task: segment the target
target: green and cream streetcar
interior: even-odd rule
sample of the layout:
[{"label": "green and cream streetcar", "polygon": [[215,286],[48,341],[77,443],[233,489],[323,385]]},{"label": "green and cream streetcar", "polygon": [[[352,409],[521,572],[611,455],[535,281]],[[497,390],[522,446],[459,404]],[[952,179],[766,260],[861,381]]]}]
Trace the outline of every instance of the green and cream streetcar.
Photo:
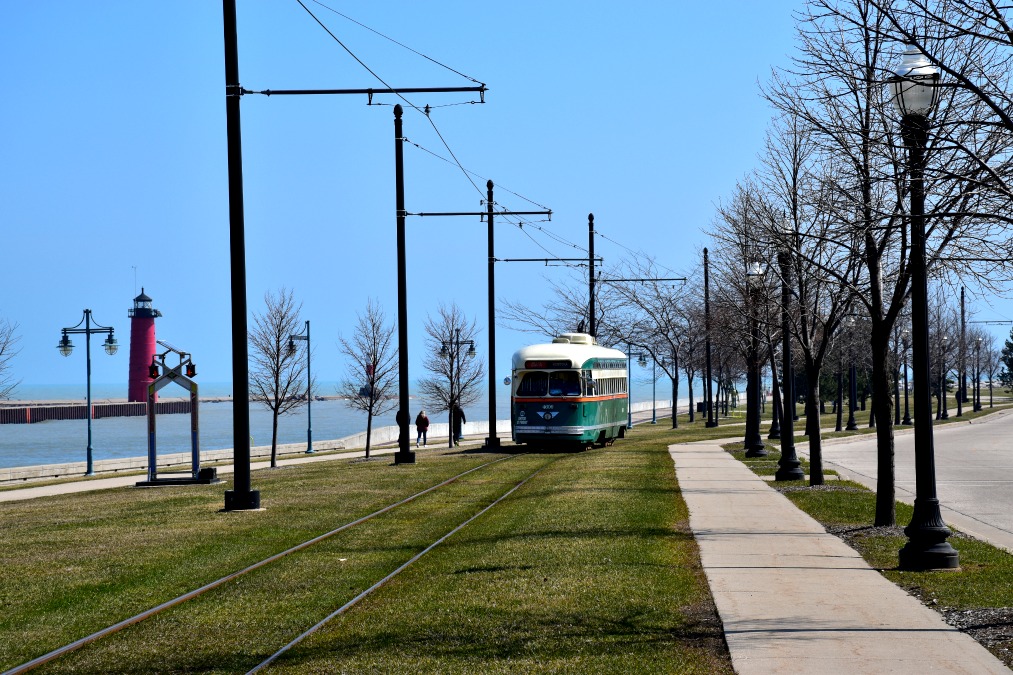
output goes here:
[{"label": "green and cream streetcar", "polygon": [[625,435],[627,424],[628,396],[627,356],[621,351],[597,345],[593,337],[584,333],[564,333],[548,344],[531,345],[516,352],[513,357],[511,406],[512,436],[514,441],[541,447],[606,445]]}]

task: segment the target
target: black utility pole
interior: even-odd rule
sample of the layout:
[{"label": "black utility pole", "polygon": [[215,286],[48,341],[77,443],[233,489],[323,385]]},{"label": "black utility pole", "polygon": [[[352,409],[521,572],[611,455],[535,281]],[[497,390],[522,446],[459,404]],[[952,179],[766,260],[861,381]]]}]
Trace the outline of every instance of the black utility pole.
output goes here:
[{"label": "black utility pole", "polygon": [[589,213],[588,218],[589,246],[589,255],[588,259],[589,271],[589,333],[592,338],[596,338],[596,314],[595,299],[594,236],[594,217],[593,213]]},{"label": "black utility pole", "polygon": [[403,156],[402,106],[396,103],[394,110],[396,205],[396,224],[398,287],[398,334],[399,356],[399,406],[396,420],[399,427],[399,448],[395,455],[395,464],[410,464],[415,462],[415,453],[410,449],[409,426],[410,418],[409,401],[408,338],[405,221],[406,217],[404,187]]},{"label": "black utility pole", "polygon": [[234,489],[225,491],[225,511],[258,509],[260,505],[260,492],[251,489],[249,408],[249,384],[245,241],[240,105],[241,93],[238,64],[238,43],[235,0],[223,0],[228,161],[228,173],[230,216],[230,261],[231,283],[233,399]]},{"label": "black utility pole", "polygon": [[[407,214],[421,217],[430,216],[478,216],[487,219],[488,299],[489,346],[489,433],[484,448],[489,449],[496,449],[500,447],[499,439],[496,433],[496,385],[495,360],[496,356],[495,331],[495,271],[494,226],[495,204],[493,191],[494,185],[492,180],[487,180],[487,189],[486,210],[478,212],[440,212]],[[551,210],[544,211],[500,211],[498,215],[545,215],[551,217]]]},{"label": "black utility pole", "polygon": [[492,180],[487,180],[487,215],[488,295],[489,364],[489,427],[485,448],[489,450],[497,450],[501,446],[497,433],[497,419],[496,390],[497,384],[495,366],[496,359],[495,324],[495,262],[494,237],[494,200],[493,191],[494,185]]},{"label": "black utility pole", "polygon": [[718,425],[715,407],[713,403],[711,328],[709,297],[709,267],[708,250],[705,246],[703,250],[704,284],[705,318],[705,334],[706,378],[705,391],[707,414],[706,428],[710,428]]},{"label": "black utility pole", "polygon": [[[238,44],[235,0],[223,0],[230,213],[230,253],[232,296],[232,324],[234,411],[234,461],[235,467],[234,490],[225,493],[225,510],[259,509],[259,492],[250,490],[250,460],[249,405],[246,282],[240,108],[240,99],[244,94],[279,95],[328,95],[343,94],[366,95],[370,104],[375,94],[478,92],[484,104],[485,85],[461,87],[382,88],[295,90],[249,90],[241,87],[238,72]],[[407,373],[405,369],[402,382],[401,414],[407,419]],[[404,341],[401,355],[403,367],[407,368],[407,349]],[[403,438],[407,439],[407,421],[400,423]],[[407,330],[402,323],[398,330]]]},{"label": "black utility pole", "polygon": [[958,397],[957,395],[958,409],[957,416],[962,416],[962,407],[960,404],[968,401],[967,392],[967,370],[966,366],[967,360],[966,327],[965,298],[965,287],[962,285],[960,295],[961,317],[961,329],[959,351],[959,363],[958,372],[959,376]]}]

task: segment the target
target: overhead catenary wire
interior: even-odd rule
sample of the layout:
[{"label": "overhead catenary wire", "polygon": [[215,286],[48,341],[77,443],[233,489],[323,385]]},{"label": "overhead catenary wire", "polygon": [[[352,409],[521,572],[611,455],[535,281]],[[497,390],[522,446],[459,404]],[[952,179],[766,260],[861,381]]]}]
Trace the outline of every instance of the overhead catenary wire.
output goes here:
[{"label": "overhead catenary wire", "polygon": [[340,12],[318,0],[311,0],[316,4],[377,35],[445,69],[478,84],[485,84],[478,80],[432,58],[378,31]]},{"label": "overhead catenary wire", "polygon": [[[436,124],[430,113],[434,108],[468,104],[476,102],[461,102],[436,106],[427,105],[423,106],[415,105],[396,89],[389,84],[350,49],[318,18],[302,0],[295,0],[313,20],[358,63],[369,73],[398,97],[411,109],[424,114],[442,144],[453,160],[448,160],[416,143],[403,139],[418,148],[456,166],[479,194],[485,196],[482,190],[472,177],[480,175],[464,167]],[[349,17],[317,0],[310,0],[316,4],[452,72],[471,81],[479,84],[484,88],[485,84],[478,80],[425,55]],[[530,225],[558,243],[586,253],[588,249],[565,239],[549,230],[523,222],[513,222],[507,217],[507,221],[521,229],[538,247],[551,255],[555,254],[533,238],[530,232],[524,231],[523,225]],[[644,255],[642,251],[636,251],[595,230],[608,241],[619,246],[635,256]],[[548,210],[545,206],[509,189],[497,186],[507,192],[540,208]]]},{"label": "overhead catenary wire", "polygon": [[[482,191],[478,185],[471,178],[460,163],[455,154],[443,136],[430,114],[431,106],[420,107],[413,103],[389,84],[356,55],[310,10],[302,0],[295,1],[307,12],[320,27],[369,73],[397,96],[410,108],[424,114],[442,143],[456,164],[477,192],[481,195]],[[485,87],[484,83],[478,83]]]}]

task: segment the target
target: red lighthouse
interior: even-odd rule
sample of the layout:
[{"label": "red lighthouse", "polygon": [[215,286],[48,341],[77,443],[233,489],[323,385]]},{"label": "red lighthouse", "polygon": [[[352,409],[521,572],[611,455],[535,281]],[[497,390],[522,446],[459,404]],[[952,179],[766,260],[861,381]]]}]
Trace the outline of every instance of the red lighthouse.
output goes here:
[{"label": "red lighthouse", "polygon": [[150,381],[149,369],[156,351],[155,318],[162,316],[160,311],[152,308],[152,299],[145,294],[142,286],[142,293],[133,299],[134,305],[128,312],[131,322],[129,373],[128,398],[129,402],[140,402],[147,401],[147,388]]}]

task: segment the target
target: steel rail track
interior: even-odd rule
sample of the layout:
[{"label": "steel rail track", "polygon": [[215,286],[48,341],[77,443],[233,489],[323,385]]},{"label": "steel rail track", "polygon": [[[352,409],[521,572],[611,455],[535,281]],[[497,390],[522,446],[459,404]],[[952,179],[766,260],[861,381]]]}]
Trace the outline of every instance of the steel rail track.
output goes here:
[{"label": "steel rail track", "polygon": [[520,456],[510,455],[479,465],[419,492],[323,534],[317,536],[209,583],[107,627],[20,665],[5,671],[1,675],[18,675],[72,652],[88,644],[106,637],[168,609],[195,598],[215,588],[291,554],[297,552],[412,501],[435,490],[446,486],[469,474],[494,464]]},{"label": "steel rail track", "polygon": [[514,485],[511,489],[452,529],[383,578],[305,631],[264,661],[249,671],[247,675],[257,673],[336,617],[340,615],[383,586],[396,576],[446,540],[507,498],[546,468],[549,465],[544,465]]}]

